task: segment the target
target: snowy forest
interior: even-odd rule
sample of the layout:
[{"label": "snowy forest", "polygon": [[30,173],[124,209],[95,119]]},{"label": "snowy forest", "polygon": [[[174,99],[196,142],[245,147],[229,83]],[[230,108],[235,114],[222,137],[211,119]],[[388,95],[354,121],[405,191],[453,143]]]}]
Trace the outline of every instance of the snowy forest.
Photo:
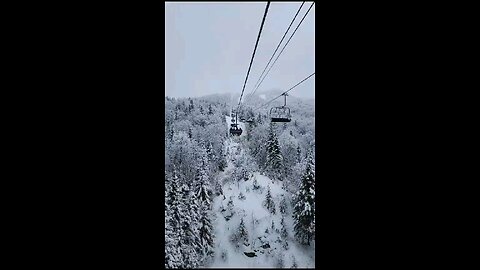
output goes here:
[{"label": "snowy forest", "polygon": [[237,111],[239,124],[243,131],[240,136],[232,135],[229,131],[238,99],[235,95],[221,94],[192,98],[165,98],[165,268],[255,267],[296,268],[315,268],[315,100],[289,96],[288,104],[291,110],[291,123],[272,123],[268,114],[270,107],[284,104],[281,98],[267,107],[257,110],[252,109],[282,92],[271,91],[257,94],[248,100],[248,106],[243,106]]}]

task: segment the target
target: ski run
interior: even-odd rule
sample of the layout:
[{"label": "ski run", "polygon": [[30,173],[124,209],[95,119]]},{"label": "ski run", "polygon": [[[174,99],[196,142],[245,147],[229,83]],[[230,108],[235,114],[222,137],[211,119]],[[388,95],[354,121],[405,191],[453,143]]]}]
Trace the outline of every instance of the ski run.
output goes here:
[{"label": "ski run", "polygon": [[[315,268],[315,171],[314,106],[307,100],[295,99],[295,117],[291,123],[272,123],[265,111],[254,112],[250,107],[234,114],[228,96],[217,95],[211,97],[179,99],[166,98],[165,131],[165,268]],[[241,134],[231,134],[232,114],[237,117],[238,128],[242,130]]]},{"label": "ski run", "polygon": [[[213,199],[213,207],[216,217],[213,224],[216,237],[215,250],[215,260],[210,267],[214,268],[235,267],[275,267],[290,268],[293,264],[300,268],[315,268],[315,242],[310,246],[304,246],[298,245],[291,234],[291,230],[287,230],[287,236],[282,238],[281,234],[282,226],[281,222],[283,217],[286,228],[293,228],[292,208],[289,204],[284,215],[280,213],[279,206],[283,198],[290,196],[282,188],[282,183],[278,181],[275,182],[258,172],[254,172],[250,180],[234,183],[228,182],[222,186],[223,194]],[[233,161],[245,152],[238,142],[246,132],[244,132],[241,136],[228,138],[226,145],[227,153],[227,168],[218,176],[223,178],[234,169]],[[248,246],[231,244],[230,235],[238,229],[242,218],[248,235]],[[272,214],[262,205],[269,188],[276,208],[276,214]],[[246,256],[244,252],[256,254],[251,257]],[[226,121],[230,125],[230,117],[226,115]],[[239,122],[241,128],[245,131],[244,124]]]}]

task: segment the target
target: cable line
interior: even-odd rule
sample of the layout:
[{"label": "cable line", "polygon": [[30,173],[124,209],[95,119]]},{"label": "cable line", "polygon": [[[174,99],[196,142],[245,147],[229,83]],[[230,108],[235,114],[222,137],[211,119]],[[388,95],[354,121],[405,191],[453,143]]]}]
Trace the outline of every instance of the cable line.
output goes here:
[{"label": "cable line", "polygon": [[[278,50],[285,37],[292,25],[300,11],[303,6],[305,2],[304,0],[301,5],[298,9],[294,17],[291,22],[280,41],[277,46],[268,62],[257,81],[254,86],[254,88],[257,86],[265,72],[268,66]],[[254,92],[255,94],[256,87],[246,98],[246,100],[253,96]]]},{"label": "cable line", "polygon": [[270,1],[268,1],[266,7],[264,15],[262,21],[260,29],[258,34],[257,39],[255,46],[247,73],[243,87],[241,95],[239,100],[238,105],[237,111],[240,106],[241,100],[242,99],[245,88],[246,83],[248,79],[249,74],[254,58],[255,54],[261,34],[264,24],[268,12],[269,4],[270,6]]},{"label": "cable line", "polygon": [[295,85],[286,91],[284,92],[280,95],[271,100],[264,104],[254,109],[255,110],[259,109],[265,106],[266,105],[267,105],[276,99],[282,96],[288,92],[292,90],[299,85],[314,75],[315,75],[315,72],[313,73]]},{"label": "cable line", "polygon": [[254,92],[259,88],[263,81],[266,77],[272,68],[275,64],[282,53],[294,35],[299,27],[300,26],[314,4],[314,1],[307,11],[298,25],[284,46],[267,72],[259,84],[254,91]]}]

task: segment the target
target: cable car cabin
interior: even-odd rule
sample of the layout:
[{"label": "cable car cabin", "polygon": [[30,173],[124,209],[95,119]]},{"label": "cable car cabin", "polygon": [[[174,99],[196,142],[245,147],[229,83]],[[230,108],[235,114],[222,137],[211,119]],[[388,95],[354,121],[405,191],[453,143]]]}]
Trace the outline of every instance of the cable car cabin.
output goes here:
[{"label": "cable car cabin", "polygon": [[274,107],[270,109],[270,114],[271,122],[291,122],[290,108],[283,106],[281,107]]},{"label": "cable car cabin", "polygon": [[235,119],[232,118],[231,121],[233,124],[235,121]]},{"label": "cable car cabin", "polygon": [[230,128],[230,132],[232,135],[236,135],[238,136],[242,134],[242,129],[237,127],[232,127]]}]

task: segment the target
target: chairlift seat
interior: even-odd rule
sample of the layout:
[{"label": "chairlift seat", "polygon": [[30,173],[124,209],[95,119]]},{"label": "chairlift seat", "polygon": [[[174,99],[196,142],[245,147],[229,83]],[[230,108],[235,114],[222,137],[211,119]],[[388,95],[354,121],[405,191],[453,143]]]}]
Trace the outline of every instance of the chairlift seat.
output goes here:
[{"label": "chairlift seat", "polygon": [[242,129],[240,128],[235,128],[237,127],[233,128],[234,127],[230,128],[230,133],[233,135],[241,135],[242,133]]},{"label": "chairlift seat", "polygon": [[291,118],[274,117],[273,117],[271,118],[271,122],[291,122]]}]

